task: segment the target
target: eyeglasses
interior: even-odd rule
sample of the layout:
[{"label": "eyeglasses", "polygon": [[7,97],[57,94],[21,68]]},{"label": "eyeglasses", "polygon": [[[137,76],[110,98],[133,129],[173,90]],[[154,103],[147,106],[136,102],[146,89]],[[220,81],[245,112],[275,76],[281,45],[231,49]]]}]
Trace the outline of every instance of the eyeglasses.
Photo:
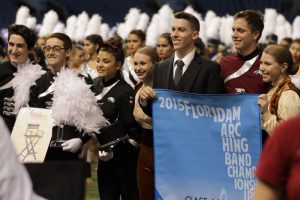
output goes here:
[{"label": "eyeglasses", "polygon": [[64,49],[66,49],[58,46],[51,47],[49,46],[44,46],[46,47],[43,47],[44,52],[49,53],[51,50],[55,53],[57,53]]}]

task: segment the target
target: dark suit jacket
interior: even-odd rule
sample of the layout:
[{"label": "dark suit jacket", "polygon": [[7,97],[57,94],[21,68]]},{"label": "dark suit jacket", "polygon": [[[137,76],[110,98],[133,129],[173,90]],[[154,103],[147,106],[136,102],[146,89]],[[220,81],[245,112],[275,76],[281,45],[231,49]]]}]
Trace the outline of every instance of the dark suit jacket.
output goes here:
[{"label": "dark suit jacket", "polygon": [[[190,93],[207,94],[222,94],[225,90],[223,81],[220,74],[220,65],[203,57],[196,53],[193,59],[179,82],[178,86],[174,86],[173,75],[173,70],[174,56],[160,63],[156,66],[153,78],[153,88],[166,89],[173,90]],[[142,109],[147,115],[152,116],[152,111],[151,107],[152,103],[148,102],[147,106],[141,105]]]},{"label": "dark suit jacket", "polygon": [[[188,67],[179,83],[180,87],[175,90],[183,92],[203,94],[219,94],[224,93],[224,85],[220,75],[220,66],[216,63],[202,57],[196,53],[192,61]],[[153,88],[168,89],[172,89],[173,79],[173,71],[174,55],[172,57],[162,62],[156,67],[153,78]]]}]

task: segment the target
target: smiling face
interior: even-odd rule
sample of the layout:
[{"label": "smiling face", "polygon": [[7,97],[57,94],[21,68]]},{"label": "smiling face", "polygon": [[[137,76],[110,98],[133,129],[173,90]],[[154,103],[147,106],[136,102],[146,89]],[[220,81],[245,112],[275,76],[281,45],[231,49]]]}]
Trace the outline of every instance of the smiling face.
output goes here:
[{"label": "smiling face", "polygon": [[134,70],[139,79],[144,82],[147,82],[151,81],[153,72],[155,67],[155,64],[151,61],[151,57],[147,55],[137,52],[134,56]]},{"label": "smiling face", "polygon": [[13,34],[12,34],[9,39],[8,44],[8,53],[9,59],[12,64],[12,65],[17,66],[26,62],[28,58],[28,55],[29,51],[26,43],[23,37],[19,35]]},{"label": "smiling face", "polygon": [[66,65],[66,63],[67,59],[70,54],[70,49],[66,50],[64,47],[64,45],[63,41],[58,39],[59,38],[52,37],[47,40],[45,48],[44,49],[46,50],[44,50],[48,65],[49,65],[53,68],[58,69],[60,69]]},{"label": "smiling face", "polygon": [[233,45],[238,52],[242,55],[244,56],[248,55],[254,51],[257,48],[256,41],[259,36],[259,32],[258,31],[252,32],[245,18],[238,18],[234,20],[232,28],[232,35]]},{"label": "smiling face", "polygon": [[105,79],[105,81],[107,81],[115,77],[119,72],[121,68],[121,63],[116,61],[116,58],[112,55],[114,54],[104,51],[100,50],[97,57],[97,65],[96,67],[99,77],[101,77]]},{"label": "smiling face", "polygon": [[177,19],[175,18],[173,22],[171,36],[173,43],[174,49],[178,54],[181,58],[185,56],[189,53],[190,53],[193,48],[194,50],[194,42],[199,36],[199,32],[192,29],[188,21],[184,19]]},{"label": "smiling face", "polygon": [[286,73],[287,67],[287,63],[279,64],[274,58],[274,57],[264,52],[263,53],[260,60],[260,68],[259,68],[262,73],[263,81],[266,82],[272,82],[273,85],[277,83],[282,81],[287,75],[287,71]]}]

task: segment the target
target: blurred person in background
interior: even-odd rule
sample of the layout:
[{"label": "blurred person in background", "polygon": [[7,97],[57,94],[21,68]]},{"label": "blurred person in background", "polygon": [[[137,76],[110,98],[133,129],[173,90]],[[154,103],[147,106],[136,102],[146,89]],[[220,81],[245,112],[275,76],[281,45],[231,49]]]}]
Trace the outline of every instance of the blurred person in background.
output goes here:
[{"label": "blurred person in background", "polygon": [[48,70],[47,66],[44,53],[42,49],[42,48],[38,47],[40,46],[35,46],[32,50],[29,55],[29,58],[37,64],[39,64],[42,68],[43,70],[48,71],[49,69]]},{"label": "blurred person in background", "polygon": [[286,38],[281,39],[279,43],[281,45],[289,49],[290,49],[290,47],[293,41],[293,39],[289,37],[284,37]]},{"label": "blurred person in background", "polygon": [[122,72],[124,79],[127,83],[131,85],[132,88],[140,81],[134,71],[133,58],[134,54],[137,50],[138,49],[145,46],[146,37],[145,33],[141,30],[131,30],[127,38],[126,45],[126,52],[127,56],[124,63],[122,68]]},{"label": "blurred person in background", "polygon": [[6,61],[8,61],[8,57],[6,49],[4,47],[0,46],[0,63]]},{"label": "blurred person in background", "polygon": [[292,79],[292,81],[299,90],[300,90],[300,39],[294,39],[290,47],[290,51],[292,55],[294,63],[293,71],[293,75],[290,75],[290,76]]},{"label": "blurred person in background", "polygon": [[220,42],[219,40],[211,38],[212,39],[208,39],[207,44],[206,50],[208,55],[208,59],[213,60],[211,61],[216,61],[218,50],[218,49]]},{"label": "blurred person in background", "polygon": [[73,45],[69,60],[68,61],[68,66],[72,69],[78,73],[82,72],[81,71],[81,66],[84,62],[84,54],[83,45],[80,43],[75,43]]},{"label": "blurred person in background", "polygon": [[37,46],[43,49],[43,48],[46,44],[47,38],[50,36],[41,36],[37,38],[36,45]]},{"label": "blurred person in background", "polygon": [[84,39],[84,52],[85,60],[86,60],[84,64],[82,64],[81,69],[81,74],[93,80],[94,79],[98,76],[98,74],[96,68],[97,65],[96,62],[97,55],[103,43],[103,40],[101,36],[97,34],[93,34],[88,36]]},{"label": "blurred person in background", "polygon": [[171,34],[169,33],[163,33],[158,37],[157,42],[156,48],[160,61],[164,60],[168,58],[173,55],[174,51],[173,43],[171,38]]}]

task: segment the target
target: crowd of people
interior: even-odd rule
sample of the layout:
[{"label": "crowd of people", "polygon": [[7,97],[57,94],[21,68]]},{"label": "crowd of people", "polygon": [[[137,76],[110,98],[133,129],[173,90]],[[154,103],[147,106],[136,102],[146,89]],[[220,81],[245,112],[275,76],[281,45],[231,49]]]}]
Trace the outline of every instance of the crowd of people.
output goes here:
[{"label": "crowd of people", "polygon": [[[298,118],[286,123],[281,123],[300,114],[300,39],[285,38],[279,42],[273,40],[269,43],[261,45],[257,44],[264,29],[263,17],[261,13],[253,10],[246,10],[235,13],[232,28],[232,36],[233,46],[227,47],[216,39],[209,39],[206,47],[201,41],[200,24],[197,18],[191,14],[184,12],[175,12],[171,32],[162,34],[157,39],[157,48],[145,46],[146,34],[140,30],[132,30],[125,41],[117,35],[105,41],[97,34],[89,35],[81,42],[74,43],[67,34],[53,33],[46,38],[38,39],[34,31],[23,25],[9,25],[7,47],[3,46],[0,50],[0,114],[11,133],[20,108],[27,106],[52,110],[54,121],[52,136],[44,162],[59,161],[75,161],[81,159],[83,145],[86,149],[84,157],[88,163],[95,152],[98,159],[97,175],[100,200],[132,200],[136,199],[147,200],[154,200],[154,161],[151,101],[157,98],[154,88],[158,88],[190,93],[205,94],[241,94],[245,93],[260,94],[257,101],[261,109],[262,133],[254,133],[267,141],[257,172],[258,181],[256,197],[263,199],[261,195],[280,195],[294,199],[299,199],[300,195],[295,189],[300,183],[294,181],[292,189],[285,190],[289,180],[289,170],[297,170],[290,161],[297,152],[299,161],[299,136],[295,135],[289,139],[281,132],[291,135],[295,132]],[[289,146],[283,153],[280,145]],[[87,165],[86,171],[88,175],[91,167]],[[271,173],[267,170],[279,167]],[[270,154],[274,161],[267,158]],[[297,172],[292,172],[299,175],[299,167]],[[288,145],[290,141],[294,146]]]}]

